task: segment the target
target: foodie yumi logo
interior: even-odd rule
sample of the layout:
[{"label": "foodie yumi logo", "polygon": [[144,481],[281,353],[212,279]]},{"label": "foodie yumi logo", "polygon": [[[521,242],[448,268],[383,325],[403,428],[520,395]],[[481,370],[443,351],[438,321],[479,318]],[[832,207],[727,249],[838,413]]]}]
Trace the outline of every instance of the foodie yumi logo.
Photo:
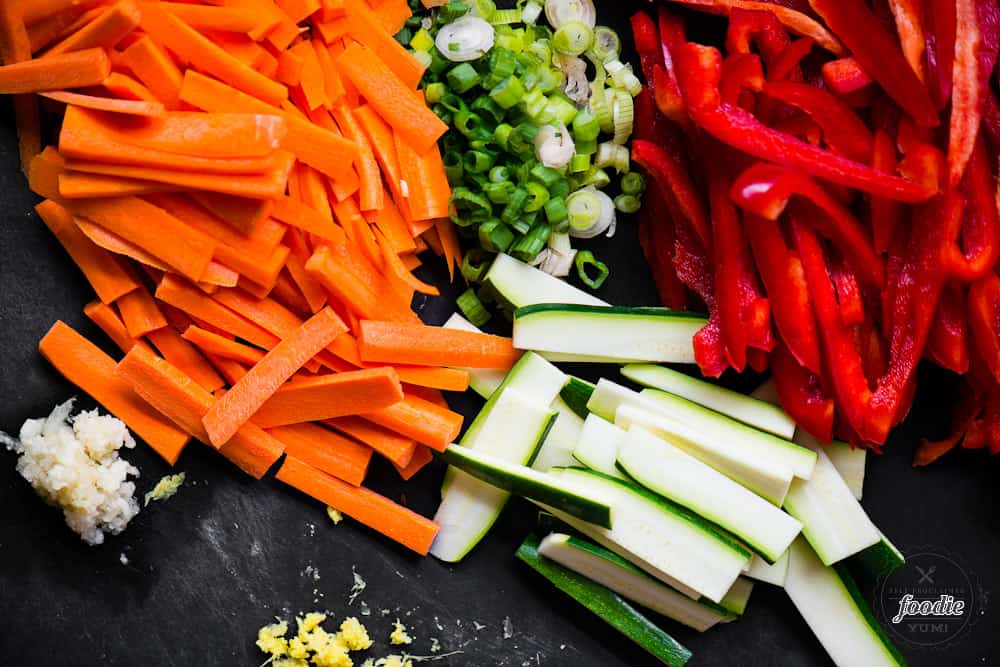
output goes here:
[{"label": "foodie yumi logo", "polygon": [[906,563],[896,570],[883,576],[877,588],[877,600],[882,623],[897,639],[916,647],[941,647],[960,639],[984,612],[986,597],[975,576],[956,556],[934,549],[924,547],[906,555]]}]

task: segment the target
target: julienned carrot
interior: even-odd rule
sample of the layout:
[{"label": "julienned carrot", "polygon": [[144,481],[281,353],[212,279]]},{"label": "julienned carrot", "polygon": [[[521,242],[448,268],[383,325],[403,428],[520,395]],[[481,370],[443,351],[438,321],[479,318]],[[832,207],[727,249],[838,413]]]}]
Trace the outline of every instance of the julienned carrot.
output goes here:
[{"label": "julienned carrot", "polygon": [[254,323],[202,293],[198,289],[174,275],[168,273],[160,283],[155,295],[160,300],[182,311],[190,316],[260,347],[269,349],[277,344],[280,339]]},{"label": "julienned carrot", "polygon": [[53,146],[48,146],[42,152],[35,156],[28,168],[28,174],[29,188],[36,194],[47,199],[56,199],[60,198],[59,185],[59,177],[65,170],[65,160]]},{"label": "julienned carrot", "polygon": [[100,47],[46,58],[25,61],[0,67],[0,94],[34,93],[98,85],[111,73],[111,63],[105,50]]},{"label": "julienned carrot", "polygon": [[299,190],[299,196],[304,204],[317,212],[325,221],[333,222],[333,215],[325,177],[320,172],[300,163],[296,169],[296,173]]},{"label": "julienned carrot", "polygon": [[72,160],[68,162],[67,168],[72,171],[78,171],[158,182],[195,190],[201,190],[254,199],[271,199],[283,193],[289,172],[294,162],[294,157],[289,153],[277,152],[274,166],[268,171],[261,174],[215,174],[183,171],[174,169],[100,163],[92,161]]},{"label": "julienned carrot", "polygon": [[43,55],[43,59],[51,58],[57,55],[96,47],[111,48],[138,26],[142,13],[137,5],[130,0],[122,0],[108,8],[87,25],[50,49]]},{"label": "julienned carrot", "polygon": [[342,71],[379,114],[398,133],[417,151],[421,153],[431,149],[448,128],[393,72],[370,48],[357,44],[351,44],[340,57],[337,62]]},{"label": "julienned carrot", "polygon": [[135,345],[148,347],[147,343],[130,335],[121,319],[112,306],[105,304],[98,299],[87,304],[83,310],[84,314],[100,328],[123,352],[127,353]]},{"label": "julienned carrot", "polygon": [[323,422],[338,431],[358,440],[368,446],[395,465],[406,467],[410,462],[418,446],[415,441],[360,417],[352,416],[345,416]]},{"label": "julienned carrot", "polygon": [[462,331],[418,324],[399,323],[371,320],[361,321],[361,332],[359,338],[359,351],[363,361],[430,366],[451,366],[455,367],[509,369],[521,355],[521,351],[515,349],[510,338],[475,332]]},{"label": "julienned carrot", "polygon": [[412,271],[420,267],[423,263],[419,255],[413,254],[400,255],[400,260],[408,271]]},{"label": "julienned carrot", "polygon": [[190,377],[207,391],[212,392],[224,386],[226,382],[204,356],[172,327],[167,326],[149,333],[146,337],[159,352],[161,356],[176,368]]},{"label": "julienned carrot", "polygon": [[[376,230],[375,234],[384,259],[385,264],[389,270],[389,274],[397,279],[411,289],[428,295],[437,296],[441,293],[437,288],[418,279],[410,273],[402,263],[399,257],[393,249],[390,243],[380,231]],[[412,299],[407,298],[407,303]]]},{"label": "julienned carrot", "polygon": [[235,385],[247,372],[247,368],[238,362],[228,359],[209,354],[205,354],[212,364],[225,379],[229,385]]},{"label": "julienned carrot", "polygon": [[[118,377],[115,372],[115,362],[97,347],[63,322],[57,321],[39,343],[39,351],[64,377],[92,397],[123,422],[167,461],[173,464],[188,441],[188,435],[161,415],[134,392],[129,384]],[[132,351],[140,351],[140,347],[134,347]]]},{"label": "julienned carrot", "polygon": [[143,6],[141,25],[152,38],[172,51],[180,55],[198,69],[212,75],[269,104],[278,105],[287,98],[288,92],[286,87],[264,76],[241,62],[179,19],[155,4],[147,4]]},{"label": "julienned carrot", "polygon": [[302,319],[270,298],[258,298],[241,289],[226,289],[218,292],[213,298],[221,304],[244,317],[279,338],[284,338],[294,332],[302,323]]},{"label": "julienned carrot", "polygon": [[331,309],[326,308],[305,322],[294,332],[271,349],[264,358],[249,371],[247,375],[213,406],[203,420],[207,432],[213,445],[219,446],[230,438],[278,389],[289,378],[305,364],[348,328]]},{"label": "julienned carrot", "polygon": [[84,11],[105,3],[105,0],[23,0],[19,2],[9,3],[22,10],[23,20],[29,24],[33,24],[49,17],[78,9]]},{"label": "julienned carrot", "polygon": [[330,101],[327,97],[324,73],[312,45],[309,41],[300,41],[290,50],[302,59],[303,64],[299,79],[299,87],[309,109],[315,109],[322,106],[329,105]]},{"label": "julienned carrot", "polygon": [[102,226],[166,262],[180,273],[194,280],[200,280],[213,257],[214,245],[194,233],[185,224],[162,209],[136,197],[124,197],[113,199],[81,200],[73,204],[73,212]]},{"label": "julienned carrot", "polygon": [[116,301],[122,319],[130,335],[136,338],[142,337],[158,329],[166,327],[168,323],[157,305],[143,285],[137,289],[133,290]]},{"label": "julienned carrot", "polygon": [[359,155],[357,165],[360,181],[359,204],[362,211],[378,211],[384,207],[381,174],[371,145],[357,120],[349,108],[344,103],[333,106],[332,112],[335,119],[345,137],[355,142],[359,148]]},{"label": "julienned carrot", "polygon": [[159,271],[170,271],[169,265],[133,243],[124,239],[92,221],[79,217],[75,217],[74,221],[79,228],[90,240],[103,249],[115,254],[130,258],[144,266],[150,267]]},{"label": "julienned carrot", "polygon": [[328,295],[323,286],[306,270],[306,262],[298,255],[290,254],[286,262],[285,268],[291,280],[301,293],[309,312],[315,313],[327,303]]},{"label": "julienned carrot", "polygon": [[[22,172],[28,175],[32,161],[42,151],[42,142],[40,116],[38,101],[31,95],[26,94],[14,96],[13,103],[18,139],[18,146]],[[20,14],[21,8],[9,3],[0,3],[0,65],[9,65],[31,60],[33,50],[24,19]]]},{"label": "julienned carrot", "polygon": [[42,194],[48,197],[61,197],[65,199],[81,199],[135,196],[157,193],[180,191],[181,187],[163,183],[79,172],[65,172],[57,175],[57,189],[55,194]]},{"label": "julienned carrot", "polygon": [[376,226],[387,239],[393,251],[398,255],[413,253],[416,249],[416,245],[401,214],[392,197],[386,197],[384,206],[379,212],[375,222]]},{"label": "julienned carrot", "polygon": [[305,265],[306,270],[341,303],[350,308],[362,318],[376,318],[380,310],[380,304],[377,296],[373,290],[356,276],[343,264],[335,260],[329,248],[325,245],[320,245]]},{"label": "julienned carrot", "polygon": [[153,94],[156,98],[170,108],[176,108],[184,75],[168,54],[149,37],[144,36],[126,49],[121,56],[122,64],[129,68],[132,72]]},{"label": "julienned carrot", "polygon": [[[455,227],[449,218],[439,218],[435,223],[435,228],[442,245],[446,262],[448,266],[449,275],[449,279],[453,281],[455,269],[461,265],[462,258],[462,254],[457,234]],[[413,270],[408,265],[407,270]]]},{"label": "julienned carrot", "polygon": [[321,4],[320,0],[275,0],[275,3],[289,19],[295,23],[300,23],[321,9]]},{"label": "julienned carrot", "polygon": [[385,535],[395,541],[422,555],[426,555],[439,529],[436,523],[364,487],[355,487],[292,457],[287,457],[277,473],[278,479],[354,519]]},{"label": "julienned carrot", "polygon": [[236,361],[252,366],[260,361],[266,355],[265,351],[246,345],[193,325],[190,325],[182,334],[184,339],[192,343],[206,353]]},{"label": "julienned carrot", "polygon": [[118,72],[113,72],[101,83],[101,87],[111,94],[111,95],[120,99],[127,100],[161,103],[152,92],[145,85],[128,75]]},{"label": "julienned carrot", "polygon": [[256,27],[258,22],[255,16],[245,10],[238,7],[216,6],[205,6],[182,3],[169,2],[161,2],[160,7],[166,10],[193,28],[200,30],[217,30],[244,33],[248,33]]},{"label": "julienned carrot", "polygon": [[406,182],[407,197],[406,202],[413,220],[424,220],[448,217],[451,189],[444,175],[444,167],[437,145],[422,153],[418,153],[410,146],[400,133],[395,133],[395,145],[400,168],[401,179]]},{"label": "julienned carrot", "polygon": [[432,461],[434,457],[431,449],[424,446],[418,446],[410,462],[407,466],[403,467],[393,464],[402,479],[407,481]]},{"label": "julienned carrot", "polygon": [[402,383],[449,391],[464,391],[468,388],[469,380],[469,372],[458,369],[410,366],[403,366],[397,365],[393,367],[396,371]]},{"label": "julienned carrot", "polygon": [[[159,412],[193,437],[207,443],[208,437],[200,421],[216,402],[215,398],[188,376],[165,360],[137,347],[130,351],[117,366],[116,375]],[[246,424],[218,451],[250,475],[259,479],[283,454],[284,447],[280,442],[253,424]]]},{"label": "julienned carrot", "polygon": [[286,50],[279,55],[278,60],[278,69],[276,74],[276,78],[287,86],[292,87],[297,86],[301,79],[301,74],[304,63],[303,58],[292,50]]},{"label": "julienned carrot", "polygon": [[42,96],[67,105],[120,114],[153,117],[163,117],[166,113],[166,109],[162,103],[108,98],[81,94],[68,91],[50,91],[41,93]]},{"label": "julienned carrot", "polygon": [[366,419],[384,427],[411,438],[438,451],[442,451],[455,440],[461,429],[463,417],[459,414],[412,395],[407,395],[404,400],[378,411],[361,415]]},{"label": "julienned carrot", "polygon": [[53,14],[42,20],[28,22],[27,30],[32,53],[36,53],[78,31],[95,20],[104,11],[104,7],[87,7],[81,4],[75,8],[62,11],[57,14]]},{"label": "julienned carrot", "polygon": [[189,193],[191,197],[201,206],[217,217],[221,219],[242,232],[252,235],[258,227],[269,227],[279,235],[272,245],[276,247],[284,230],[280,224],[275,223],[269,226],[264,225],[273,210],[273,199],[269,198],[262,200],[249,199],[241,196],[234,196],[221,193],[196,191]]},{"label": "julienned carrot", "polygon": [[[288,125],[288,132],[282,142],[282,147],[291,152],[301,161],[335,179],[342,178],[349,172],[357,154],[357,146],[336,134],[291,114],[284,114]],[[275,113],[276,108],[221,82],[211,79],[192,70],[187,70],[180,93],[181,100],[193,106],[209,112],[231,112],[246,111],[256,113]]]},{"label": "julienned carrot", "polygon": [[325,90],[326,96],[330,104],[335,104],[342,100],[346,94],[346,90],[336,67],[332,56],[326,45],[320,40],[310,40],[317,58],[317,60],[323,73]]},{"label": "julienned carrot", "polygon": [[371,369],[317,376],[312,378],[294,380],[278,388],[252,417],[253,422],[265,428],[289,424],[317,421],[381,410],[402,400],[403,394],[398,375],[389,366]]},{"label": "julienned carrot", "polygon": [[229,246],[240,253],[252,257],[259,261],[266,259],[273,253],[283,232],[279,231],[277,239],[273,241],[239,231],[195,202],[191,197],[177,194],[168,195],[152,195],[145,198],[149,202],[165,210],[175,217],[184,221],[187,225],[203,232],[220,243]]},{"label": "julienned carrot", "polygon": [[393,38],[393,33],[387,32],[379,17],[370,9],[366,0],[346,0],[345,5],[348,22],[348,32],[351,37],[378,54],[379,59],[411,90],[416,90],[424,71],[424,66]]},{"label": "julienned carrot", "polygon": [[323,427],[313,424],[304,423],[278,427],[266,431],[284,444],[286,453],[326,473],[334,476],[354,486],[360,486],[365,478],[372,455],[372,449]]},{"label": "julienned carrot", "polygon": [[337,42],[347,35],[349,27],[346,16],[342,16],[328,21],[314,24],[314,28],[319,35],[324,44],[331,45]]},{"label": "julienned carrot", "polygon": [[36,206],[36,210],[42,219],[57,238],[86,277],[102,302],[111,303],[140,286],[133,274],[117,257],[96,245],[86,237],[74,223],[71,213],[61,205],[51,200],[45,200]]},{"label": "julienned carrot", "polygon": [[[323,306],[312,309],[299,288],[291,277],[289,271],[282,271],[267,296],[298,315],[304,317],[319,311]],[[292,261],[295,257],[291,254],[288,261]],[[323,305],[326,305],[325,298]]]}]

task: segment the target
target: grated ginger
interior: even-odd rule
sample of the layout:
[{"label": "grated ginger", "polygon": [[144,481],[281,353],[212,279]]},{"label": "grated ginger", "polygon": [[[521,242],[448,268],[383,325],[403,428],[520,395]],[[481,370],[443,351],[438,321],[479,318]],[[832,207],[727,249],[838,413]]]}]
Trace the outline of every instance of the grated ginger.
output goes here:
[{"label": "grated ginger", "polygon": [[145,494],[144,499],[144,507],[149,505],[150,502],[157,501],[164,501],[174,496],[185,481],[185,473],[181,472],[173,475],[167,475],[160,479],[151,491]]},{"label": "grated ginger", "polygon": [[[259,628],[256,645],[269,657],[266,663],[274,667],[355,667],[350,653],[367,650],[374,644],[365,625],[355,617],[348,617],[342,621],[337,632],[332,633],[321,627],[328,619],[327,614],[311,612],[296,618],[296,635],[289,637],[289,624],[284,620]],[[422,660],[413,656],[392,654],[381,658],[366,658],[361,667],[413,667],[415,660]],[[397,620],[390,640],[397,644],[413,642],[403,625]]]},{"label": "grated ginger", "polygon": [[390,642],[394,645],[407,645],[413,643],[413,638],[408,634],[404,625],[397,619],[394,624],[394,629],[390,636]]}]

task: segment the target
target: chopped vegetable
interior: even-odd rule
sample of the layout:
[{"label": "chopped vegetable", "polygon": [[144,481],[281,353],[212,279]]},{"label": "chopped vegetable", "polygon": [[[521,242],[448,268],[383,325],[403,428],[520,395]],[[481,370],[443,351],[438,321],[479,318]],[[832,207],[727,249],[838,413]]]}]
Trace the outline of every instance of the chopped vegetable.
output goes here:
[{"label": "chopped vegetable", "polygon": [[174,496],[183,484],[185,480],[185,473],[181,472],[173,475],[167,475],[160,479],[151,491],[147,492],[144,497],[144,506],[148,506],[151,501],[164,501]]}]

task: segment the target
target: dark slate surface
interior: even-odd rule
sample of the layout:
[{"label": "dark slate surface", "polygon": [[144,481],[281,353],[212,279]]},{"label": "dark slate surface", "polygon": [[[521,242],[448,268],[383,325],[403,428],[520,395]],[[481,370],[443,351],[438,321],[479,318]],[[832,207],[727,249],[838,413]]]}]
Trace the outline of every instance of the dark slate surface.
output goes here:
[{"label": "dark slate surface", "polygon": [[[645,654],[554,590],[512,556],[536,515],[527,503],[513,502],[489,537],[458,567],[415,557],[380,536],[347,520],[334,528],[318,504],[270,478],[255,483],[205,447],[194,444],[184,454],[175,469],[186,471],[188,482],[172,500],[145,508],[124,533],[99,547],[88,547],[66,528],[58,511],[46,507],[14,470],[15,456],[0,451],[0,664],[67,665],[258,665],[262,659],[253,644],[257,628],[276,615],[326,608],[338,617],[370,611],[364,619],[378,642],[372,655],[385,655],[392,621],[399,617],[417,638],[411,652],[428,655],[432,636],[445,650],[463,650],[440,665],[497,665],[634,666],[654,663]],[[945,425],[944,399],[954,395],[955,379],[926,367],[912,416],[895,434],[884,455],[871,460],[863,503],[875,521],[906,552],[926,545],[953,554],[987,594],[1000,590],[997,464],[978,452],[957,452],[927,471],[913,470],[908,463],[918,437],[940,435]],[[62,319],[112,351],[110,344],[80,311],[91,297],[88,285],[30,209],[35,202],[17,168],[16,143],[8,111],[0,125],[0,339],[3,351],[0,429],[15,432],[25,418],[41,416],[76,392],[37,355],[35,344],[55,319]],[[758,583],[745,618],[701,636],[665,620],[664,627],[695,652],[691,665],[826,665],[828,659],[782,591]],[[595,244],[615,271],[600,295],[614,303],[639,305],[656,302],[648,272],[639,255],[633,224],[625,221],[613,242]],[[913,666],[978,665],[996,661],[998,611],[990,606],[966,634],[942,649],[901,648]],[[376,463],[369,477],[373,487],[425,514],[434,512],[443,467],[434,465],[403,486],[388,465]],[[126,456],[141,469],[140,495],[171,470],[143,446]],[[428,322],[439,323],[451,312],[454,292],[426,301],[422,313]],[[369,585],[351,606],[347,601],[354,567]],[[460,396],[453,403],[469,415],[478,407],[476,399]],[[626,6],[601,6],[622,26]],[[444,270],[434,262],[425,276],[444,283]],[[575,369],[595,379],[598,369]],[[92,408],[91,400],[81,396],[79,407]],[[505,618],[513,635],[504,639]]]}]

